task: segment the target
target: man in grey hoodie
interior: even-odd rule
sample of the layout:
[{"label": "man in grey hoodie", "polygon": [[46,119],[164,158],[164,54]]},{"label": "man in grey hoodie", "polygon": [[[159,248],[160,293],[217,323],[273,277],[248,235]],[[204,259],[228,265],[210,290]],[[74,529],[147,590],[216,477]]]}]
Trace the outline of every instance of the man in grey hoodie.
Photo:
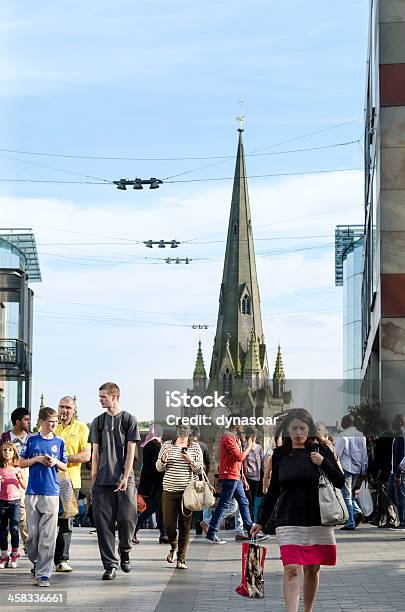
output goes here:
[{"label": "man in grey hoodie", "polygon": [[359,478],[367,478],[368,458],[367,454],[366,439],[362,432],[361,432],[354,427],[354,419],[353,415],[349,414],[343,417],[341,421],[341,426],[343,430],[336,439],[335,444],[336,451],[345,475],[345,483],[342,492],[348,511],[349,517],[345,525],[340,529],[354,531],[356,526],[355,521],[355,516],[361,511],[353,497],[353,490]]}]

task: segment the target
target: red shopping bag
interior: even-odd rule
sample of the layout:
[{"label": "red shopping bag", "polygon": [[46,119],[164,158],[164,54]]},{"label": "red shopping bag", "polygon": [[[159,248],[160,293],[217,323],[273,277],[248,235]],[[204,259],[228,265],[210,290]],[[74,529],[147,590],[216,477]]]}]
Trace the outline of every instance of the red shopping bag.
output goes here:
[{"label": "red shopping bag", "polygon": [[147,505],[143,497],[139,494],[137,494],[136,499],[137,511],[139,514],[143,512],[146,509]]},{"label": "red shopping bag", "polygon": [[255,543],[249,542],[244,542],[242,545],[242,583],[236,588],[236,592],[242,596],[254,598],[264,598],[264,564],[266,553],[266,548]]}]

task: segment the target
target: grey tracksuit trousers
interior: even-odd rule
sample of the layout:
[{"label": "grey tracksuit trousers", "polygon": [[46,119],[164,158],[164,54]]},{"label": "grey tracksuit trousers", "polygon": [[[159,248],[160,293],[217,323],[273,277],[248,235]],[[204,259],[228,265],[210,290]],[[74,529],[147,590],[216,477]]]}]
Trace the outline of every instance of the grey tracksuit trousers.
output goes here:
[{"label": "grey tracksuit trousers", "polygon": [[108,569],[113,567],[118,568],[119,560],[116,555],[115,542],[115,525],[117,522],[119,544],[118,545],[119,554],[130,551],[132,547],[132,539],[134,535],[137,520],[136,499],[136,489],[134,484],[128,484],[127,490],[115,492],[116,486],[108,486],[94,485],[92,491],[93,510],[100,554],[104,569]]},{"label": "grey tracksuit trousers", "polygon": [[36,562],[36,570],[35,577],[45,576],[49,578],[52,574],[53,568],[54,552],[56,543],[59,503],[59,496],[32,495],[25,495],[26,514],[28,529],[28,537],[26,541],[27,554],[31,562]]}]

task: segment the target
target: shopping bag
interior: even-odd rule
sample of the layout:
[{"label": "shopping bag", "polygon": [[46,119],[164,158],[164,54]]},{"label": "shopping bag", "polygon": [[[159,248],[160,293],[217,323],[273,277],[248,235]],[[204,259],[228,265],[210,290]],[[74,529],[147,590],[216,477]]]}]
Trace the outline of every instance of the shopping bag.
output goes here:
[{"label": "shopping bag", "polygon": [[60,498],[62,513],[60,514],[60,518],[70,518],[75,517],[78,513],[78,505],[76,497],[73,488],[71,480],[67,472],[58,472],[58,477],[60,488]]},{"label": "shopping bag", "polygon": [[363,481],[359,489],[355,493],[356,500],[364,516],[367,517],[371,515],[373,511],[374,507],[372,497],[367,482]]},{"label": "shopping bag", "polygon": [[264,598],[264,564],[266,553],[266,548],[255,543],[251,542],[244,542],[242,545],[242,583],[236,588],[236,592],[242,596],[254,598]]},{"label": "shopping bag", "polygon": [[145,499],[139,494],[137,494],[136,497],[137,512],[140,514],[146,509],[147,505]]}]

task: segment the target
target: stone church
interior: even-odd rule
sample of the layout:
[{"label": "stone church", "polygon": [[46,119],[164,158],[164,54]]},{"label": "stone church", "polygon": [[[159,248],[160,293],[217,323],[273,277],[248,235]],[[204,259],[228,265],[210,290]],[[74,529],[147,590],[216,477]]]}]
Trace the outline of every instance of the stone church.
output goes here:
[{"label": "stone church", "polygon": [[[250,417],[275,417],[292,407],[292,393],[287,390],[280,345],[279,346],[271,385],[270,379],[266,345],[261,315],[260,298],[256,267],[243,140],[243,125],[239,129],[239,137],[222,281],[219,296],[219,306],[216,330],[209,374],[207,378],[200,341],[193,376],[193,389],[189,390],[191,395],[213,395],[215,391],[227,398],[223,401],[227,408],[205,409],[205,413],[213,419],[224,413],[227,417],[232,413]],[[214,464],[218,453],[218,440],[222,432],[216,427],[202,426],[200,437],[212,446]],[[273,432],[270,428],[260,427],[258,433],[258,441],[266,447]]]}]

